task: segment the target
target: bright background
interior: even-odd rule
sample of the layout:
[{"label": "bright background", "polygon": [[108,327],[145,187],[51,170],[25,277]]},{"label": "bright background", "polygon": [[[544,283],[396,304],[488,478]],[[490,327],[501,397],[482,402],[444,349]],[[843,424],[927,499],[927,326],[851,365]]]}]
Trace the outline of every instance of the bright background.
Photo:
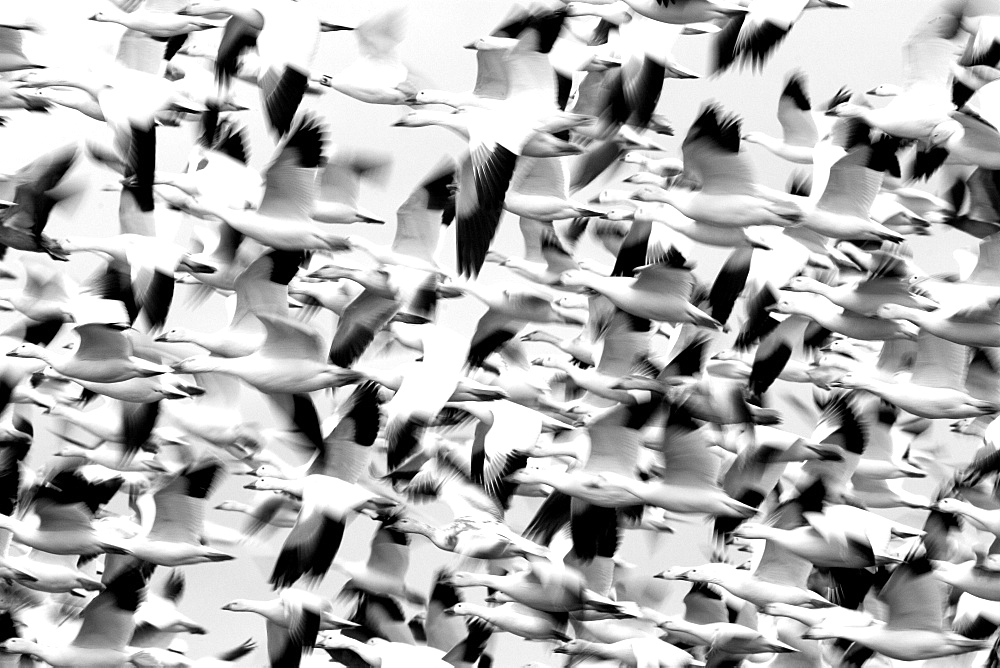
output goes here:
[{"label": "bright background", "polygon": [[[761,73],[733,70],[720,77],[665,82],[658,110],[670,117],[678,136],[659,139],[671,154],[679,154],[680,141],[704,101],[712,98],[744,118],[743,129],[781,133],[774,112],[787,72],[799,68],[808,74],[810,94],[816,104],[827,99],[843,84],[857,91],[902,79],[901,48],[906,35],[933,4],[928,0],[858,0],[853,10],[808,11]],[[361,205],[388,222],[384,227],[354,226],[349,231],[388,244],[395,230],[394,211],[443,155],[458,155],[464,143],[444,128],[391,128],[406,109],[363,104],[331,90],[319,97],[307,97],[304,106],[318,110],[327,119],[330,145],[361,146],[392,152],[395,164],[383,187],[365,188]],[[207,637],[187,637],[194,657],[232,647],[252,635],[262,647],[242,664],[264,665],[264,620],[254,616],[219,611],[221,606],[236,597],[264,599],[273,596],[266,582],[284,532],[266,542],[234,548],[235,562],[186,567],[188,590],[181,609],[211,630]],[[408,34],[401,48],[405,59],[423,79],[417,85],[457,91],[471,90],[475,81],[476,56],[461,46],[489,32],[507,12],[509,3],[480,0],[423,0],[407,5]],[[27,37],[28,55],[52,64],[84,64],[113,52],[122,28],[84,20],[107,3],[87,0],[21,0],[18,7],[35,15],[46,29],[42,35]],[[7,112],[12,124],[1,130],[0,172],[10,171],[44,147],[106,131],[102,124],[70,110],[55,110],[48,116]],[[679,525],[674,536],[628,535],[619,555],[650,575],[670,565],[698,564],[707,560],[710,525],[695,519]],[[51,236],[116,234],[118,195],[99,188],[116,181],[112,173],[89,164],[73,171],[90,190],[72,206],[56,214],[47,231]],[[911,239],[918,263],[929,271],[952,270],[954,249],[975,247],[975,239],[947,229],[934,229],[934,236]],[[222,297],[214,297],[195,312],[187,303],[188,287],[178,286],[168,324],[213,332],[229,322]],[[238,82],[237,100],[253,108],[240,116],[249,124],[254,167],[262,168],[270,158],[274,143],[265,128],[256,89]],[[182,171],[198,128],[190,125],[158,130],[158,168],[170,171]],[[552,664],[562,663],[547,644],[531,644],[508,637],[493,641],[496,666],[505,668],[536,660]],[[355,38],[349,33],[324,33],[315,67],[319,73],[336,74],[357,57]],[[436,570],[451,559],[419,536],[412,541],[410,579],[417,587],[428,587]],[[679,63],[705,74],[711,69],[711,36],[680,37],[673,53]],[[325,17],[352,25],[368,14],[400,3],[371,1],[362,3],[315,2]],[[337,561],[365,560],[374,523],[363,517],[350,525]],[[37,435],[29,463],[39,466],[58,441],[49,432],[64,429],[61,420],[31,411]],[[469,299],[443,303],[441,321],[470,335],[483,308]],[[791,169],[759,147],[749,147],[763,184],[783,188]],[[219,485],[211,501],[251,499],[244,476],[230,476]],[[696,275],[710,282],[726,254],[717,249],[698,247]],[[503,223],[494,246],[507,254],[522,251],[515,220]],[[517,499],[507,519],[515,529],[523,528],[539,500]],[[99,263],[82,255],[63,267],[78,281],[86,277]],[[488,265],[479,280],[487,284],[522,280],[503,269]],[[262,420],[262,401],[245,393],[241,404],[248,419]],[[669,590],[666,612],[676,611],[688,586],[664,584]],[[442,238],[441,259],[454,265],[454,236],[452,231]],[[318,591],[335,596],[344,578],[332,571]],[[586,238],[582,254],[610,262],[608,254]],[[419,510],[435,521],[447,521],[448,511],[433,505]],[[208,519],[232,526],[243,519],[212,510]],[[188,71],[201,67],[203,63],[180,55],[175,62]],[[332,322],[323,314],[312,322],[328,335]],[[175,218],[179,238],[186,238],[190,222]],[[789,425],[807,435],[812,425],[792,420]],[[196,43],[212,43],[217,37],[207,33],[194,37]],[[915,524],[923,519],[916,513],[901,515]],[[802,386],[778,391],[809,392]]]}]

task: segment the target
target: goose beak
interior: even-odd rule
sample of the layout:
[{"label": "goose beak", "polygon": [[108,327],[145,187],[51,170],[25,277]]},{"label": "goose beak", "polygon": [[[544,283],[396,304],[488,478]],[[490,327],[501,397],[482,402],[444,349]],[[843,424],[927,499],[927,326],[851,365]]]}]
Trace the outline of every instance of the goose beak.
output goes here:
[{"label": "goose beak", "polygon": [[450,616],[455,616],[458,614],[457,613],[454,606],[444,609],[443,613]]},{"label": "goose beak", "polygon": [[212,553],[207,555],[210,562],[222,562],[232,560],[236,557],[231,555],[219,552],[220,553]]}]

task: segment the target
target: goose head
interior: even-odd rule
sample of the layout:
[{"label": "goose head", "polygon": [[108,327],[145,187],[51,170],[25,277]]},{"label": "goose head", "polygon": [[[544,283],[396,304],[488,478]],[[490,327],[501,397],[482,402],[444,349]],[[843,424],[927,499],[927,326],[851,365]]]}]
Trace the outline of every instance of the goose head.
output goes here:
[{"label": "goose head", "polygon": [[75,445],[67,445],[54,453],[54,456],[63,457],[80,457],[88,459],[91,453],[89,450],[81,446]]},{"label": "goose head", "polygon": [[223,605],[221,609],[226,611],[249,612],[256,610],[256,606],[254,606],[254,602],[247,599],[236,599]]},{"label": "goose head", "polygon": [[23,638],[10,638],[0,643],[0,653],[34,655],[39,646],[33,642]]},{"label": "goose head", "polygon": [[174,364],[171,367],[175,373],[184,373],[188,374],[197,373],[205,373],[217,370],[219,363],[219,358],[215,358],[207,355],[188,358]]},{"label": "goose head", "polygon": [[771,313],[786,314],[805,314],[806,311],[803,306],[788,299],[783,299],[770,306],[765,309]]},{"label": "goose head", "polygon": [[392,124],[392,127],[425,127],[437,124],[440,120],[440,115],[415,110],[411,110],[402,117]]},{"label": "goose head", "polygon": [[950,497],[943,498],[932,504],[932,510],[953,514],[958,514],[962,513],[965,507],[965,503],[958,499]]},{"label": "goose head", "polygon": [[755,131],[749,131],[742,134],[740,138],[743,141],[756,144],[764,144],[771,138],[763,132]]},{"label": "goose head", "polygon": [[88,16],[88,20],[98,22],[108,22],[112,20],[107,13],[102,11],[99,11],[89,17]]},{"label": "goose head", "polygon": [[571,270],[562,273],[559,278],[559,284],[566,286],[571,286],[588,287],[590,284],[591,273],[581,270]]},{"label": "goose head", "polygon": [[657,201],[662,198],[663,189],[652,185],[646,185],[634,191],[630,197],[631,200],[647,202],[652,201]]},{"label": "goose head", "polygon": [[868,384],[864,378],[858,374],[851,372],[849,372],[836,379],[829,382],[829,386],[833,388],[856,389],[864,389]]},{"label": "goose head", "polygon": [[411,103],[415,105],[443,104],[450,105],[450,97],[446,91],[430,89],[420,89],[415,95]]},{"label": "goose head", "polygon": [[455,616],[465,615],[469,615],[473,614],[469,608],[468,604],[464,603],[459,603],[444,610],[443,612],[448,615]]},{"label": "goose head", "polygon": [[656,579],[686,581],[688,572],[694,570],[686,567],[670,567],[652,576]]},{"label": "goose head", "polygon": [[949,119],[936,125],[931,131],[928,137],[928,143],[933,147],[940,146],[949,142],[959,142],[965,135],[965,130],[961,123],[954,119]]},{"label": "goose head", "polygon": [[7,353],[7,357],[28,358],[35,358],[44,359],[45,352],[43,348],[34,344],[28,343],[23,343]]},{"label": "goose head", "polygon": [[808,640],[813,640],[834,639],[842,637],[841,633],[838,633],[836,630],[818,625],[808,629],[802,634],[801,638]]},{"label": "goose head", "polygon": [[505,481],[517,484],[523,484],[542,483],[547,481],[547,476],[536,468],[523,468],[513,472],[505,477]]},{"label": "goose head", "polygon": [[155,337],[154,341],[159,342],[192,342],[188,331],[182,328],[172,328]]},{"label": "goose head", "polygon": [[458,587],[463,587],[476,586],[481,584],[482,580],[477,574],[466,571],[456,571],[443,579],[443,583]]},{"label": "goose head", "polygon": [[241,512],[247,507],[243,503],[231,500],[225,500],[215,506],[213,509],[234,512]]},{"label": "goose head", "polygon": [[244,486],[243,488],[258,491],[265,491],[288,492],[288,481],[273,477],[260,477]]},{"label": "goose head", "polygon": [[574,639],[559,645],[552,650],[553,652],[572,656],[589,655],[596,655],[596,648],[595,643],[581,639]]},{"label": "goose head", "polygon": [[895,97],[900,95],[904,92],[901,86],[894,84],[882,83],[871,89],[866,91],[866,95],[877,97]]},{"label": "goose head", "polygon": [[175,13],[185,16],[210,16],[216,14],[226,16],[231,14],[224,3],[211,0],[190,0],[185,6]]},{"label": "goose head", "polygon": [[393,530],[403,533],[425,533],[429,527],[424,523],[412,518],[406,517],[398,517],[388,526]]},{"label": "goose head", "polygon": [[808,292],[812,293],[821,291],[828,287],[827,285],[810,277],[804,276],[795,276],[785,285],[780,289],[795,292]]}]

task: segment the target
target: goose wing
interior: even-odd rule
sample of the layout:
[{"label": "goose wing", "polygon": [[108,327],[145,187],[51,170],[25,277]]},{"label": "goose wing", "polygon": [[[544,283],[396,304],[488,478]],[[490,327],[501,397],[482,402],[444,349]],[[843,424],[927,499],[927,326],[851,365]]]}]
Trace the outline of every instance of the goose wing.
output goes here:
[{"label": "goose wing", "polygon": [[689,130],[682,145],[683,162],[686,167],[702,181],[702,193],[713,195],[752,195],[756,193],[754,173],[748,157],[740,152],[740,119],[733,115],[726,115],[718,105],[710,104],[704,108]]},{"label": "goose wing", "polygon": [[477,49],[476,53],[477,63],[477,73],[473,93],[477,97],[490,99],[501,100],[507,97],[509,89],[508,71],[505,63],[506,55],[504,49]]},{"label": "goose wing", "polygon": [[453,187],[456,177],[457,166],[452,159],[446,158],[431,171],[396,211],[397,225],[392,245],[392,251],[421,259],[429,263],[434,263],[442,226],[449,226],[455,215],[455,205]]},{"label": "goose wing", "polygon": [[956,58],[956,50],[950,40],[953,35],[946,36],[942,33],[946,28],[945,22],[938,17],[936,8],[928,21],[922,21],[906,41],[903,48],[904,68],[904,85],[907,104],[912,102],[945,104],[950,98],[950,87],[952,76],[952,65]]},{"label": "goose wing", "polygon": [[306,324],[287,318],[260,312],[258,316],[265,327],[266,333],[265,341],[258,354],[264,357],[276,359],[301,360],[318,360],[323,358],[325,348],[323,339],[315,329]]},{"label": "goose wing", "polygon": [[9,27],[0,27],[0,72],[12,72],[25,69],[33,69],[39,67],[27,58],[23,51],[23,38],[21,30]]},{"label": "goose wing", "polygon": [[946,603],[946,584],[935,577],[929,560],[924,556],[907,563],[899,564],[877,597],[889,607],[886,630],[918,630],[936,632],[943,632],[943,613]]},{"label": "goose wing", "polygon": [[811,103],[806,89],[805,76],[800,73],[794,73],[788,80],[779,98],[777,116],[783,132],[783,137],[786,144],[795,146],[814,147],[820,139],[818,130],[811,109]]},{"label": "goose wing", "polygon": [[825,210],[868,220],[872,203],[880,191],[883,179],[883,172],[869,168],[873,155],[873,147],[863,146],[852,151],[841,158],[831,167],[826,187],[817,203],[817,207]]},{"label": "goose wing", "polygon": [[514,172],[518,156],[513,151],[493,141],[485,141],[470,134],[470,152],[461,164],[455,205],[457,258],[459,273],[470,277],[478,275],[500,222],[504,199]]},{"label": "goose wing", "polygon": [[409,541],[407,535],[383,523],[376,531],[371,542],[371,547],[367,563],[367,568],[370,572],[391,576],[404,582],[409,565]]},{"label": "goose wing", "polygon": [[319,200],[344,204],[356,210],[362,178],[373,178],[386,171],[390,163],[390,158],[383,154],[355,150],[349,151],[341,149],[328,159],[320,174]]},{"label": "goose wing", "polygon": [[995,233],[981,240],[979,247],[979,254],[977,263],[967,279],[969,283],[985,285],[1000,286],[1000,234]]},{"label": "goose wing", "polygon": [[273,250],[253,261],[234,281],[236,303],[232,319],[234,325],[243,322],[248,316],[265,313],[280,317],[288,316],[287,286],[298,270],[306,256],[300,251]]},{"label": "goose wing", "polygon": [[545,158],[523,157],[518,160],[517,165],[511,180],[509,190],[522,195],[551,196],[565,199],[568,195],[567,170],[567,161],[563,158]]},{"label": "goose wing", "polygon": [[964,392],[966,376],[971,358],[971,351],[968,347],[942,339],[922,330],[917,337],[917,352],[914,364],[914,369],[910,382],[916,385],[938,388],[950,388]]},{"label": "goose wing", "polygon": [[315,582],[321,579],[329,569],[338,551],[343,539],[346,522],[342,520],[333,520],[314,506],[303,503],[291,532],[287,536],[279,553],[269,580],[270,584],[277,589],[288,587],[304,577],[310,581]]},{"label": "goose wing", "polygon": [[120,571],[109,581],[105,581],[106,588],[95,597],[82,612],[83,622],[70,646],[91,649],[110,649],[123,651],[134,633],[135,627],[134,614],[145,597],[145,587],[150,572],[147,565],[133,564]]},{"label": "goose wing", "polygon": [[317,172],[321,163],[326,131],[317,116],[310,113],[302,116],[301,120],[285,142],[281,144],[265,173],[265,185],[263,197],[258,208],[258,214],[262,216],[308,221],[312,212],[317,193]]},{"label": "goose wing", "polygon": [[83,360],[99,360],[122,359],[129,357],[132,353],[132,346],[119,327],[98,323],[90,323],[76,327],[74,331],[80,336],[80,342],[73,357]]}]

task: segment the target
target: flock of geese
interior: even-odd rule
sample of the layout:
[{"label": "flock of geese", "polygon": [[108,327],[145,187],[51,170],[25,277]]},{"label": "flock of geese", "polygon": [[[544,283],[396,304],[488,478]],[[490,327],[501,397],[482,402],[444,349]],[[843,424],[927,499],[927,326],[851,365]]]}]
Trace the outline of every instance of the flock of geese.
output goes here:
[{"label": "flock of geese", "polygon": [[[689,128],[676,128],[658,110],[661,93],[697,76],[670,55],[682,35],[712,43],[714,73],[761,70],[798,21],[818,21],[850,0],[556,0],[514,5],[498,27],[467,46],[479,69],[473,91],[436,90],[403,61],[403,8],[346,23],[295,0],[110,0],[74,31],[118,23],[121,37],[106,58],[54,63],[33,54],[51,19],[18,2],[0,8],[0,147],[16,167],[0,175],[0,309],[11,313],[0,386],[0,667],[226,666],[521,667],[533,642],[552,665],[687,666],[1000,666],[1000,209],[1000,1],[941,0],[913,25],[903,49],[904,80],[814,101],[803,72],[790,72],[776,105],[780,138],[744,128],[736,110],[706,99]],[[422,176],[390,221],[362,203],[384,179],[394,157],[344,135],[309,100],[323,94],[400,108],[399,128],[444,127],[466,145]],[[228,590],[259,591],[252,552],[264,559],[269,598],[229,600],[211,620],[192,615],[191,572],[212,570]],[[928,273],[906,239],[952,228],[979,240],[979,253],[959,253],[953,274]],[[119,203],[95,236],[57,236],[82,197],[98,190]],[[187,638],[242,623],[248,640],[215,656],[194,656]],[[683,566],[654,549],[660,537],[677,531],[698,537],[705,563]],[[70,117],[101,131],[55,146],[22,137],[26,120],[54,132]],[[355,39],[359,57],[331,76],[316,59],[321,41]],[[749,156],[760,149],[789,164],[787,190],[766,187]],[[626,532],[649,534],[652,572],[620,558]],[[721,248],[729,256],[709,286],[693,273],[696,260]],[[492,242],[516,218],[525,246],[521,255],[503,254]],[[187,166],[156,159],[159,146],[193,136]],[[229,324],[214,331],[178,326],[184,310],[204,325],[224,308]],[[250,139],[250,118],[266,126],[273,149]],[[446,322],[482,312],[470,337]],[[91,262],[97,271],[79,283],[65,269]],[[371,224],[395,231],[390,245],[372,241]],[[335,598],[318,591],[326,577],[345,580]],[[683,133],[680,155],[663,150],[663,138]],[[250,167],[251,151],[273,155],[262,172]],[[228,500],[217,492],[225,477],[242,482]],[[431,586],[417,585],[411,571],[436,569]],[[369,556],[359,563],[343,557],[360,544]]]}]

